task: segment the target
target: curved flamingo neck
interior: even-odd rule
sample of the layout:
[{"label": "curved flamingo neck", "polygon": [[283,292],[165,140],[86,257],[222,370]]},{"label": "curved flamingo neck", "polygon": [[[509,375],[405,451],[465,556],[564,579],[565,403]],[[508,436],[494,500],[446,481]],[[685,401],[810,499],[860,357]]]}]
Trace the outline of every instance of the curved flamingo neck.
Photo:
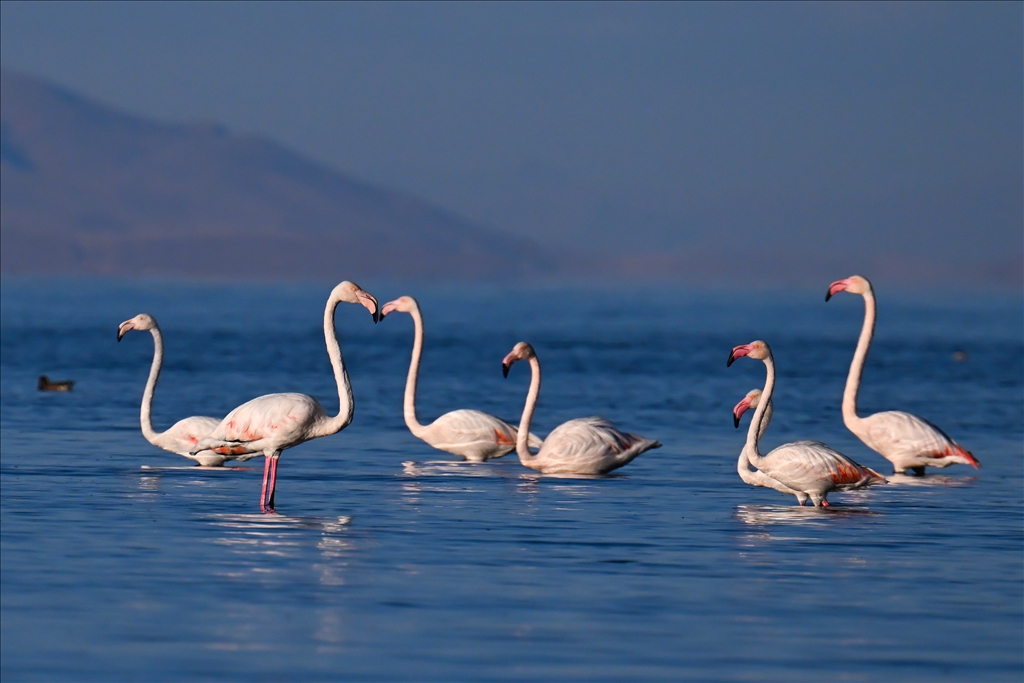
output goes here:
[{"label": "curved flamingo neck", "polygon": [[417,304],[409,312],[414,322],[415,333],[411,359],[404,396],[404,419],[412,434],[419,437],[425,432],[424,426],[418,422],[415,407],[418,373],[420,365],[424,340],[424,329],[422,317]]},{"label": "curved flamingo neck", "polygon": [[[761,482],[757,475],[749,470],[750,464],[747,455],[747,450],[745,446],[741,451],[737,464],[737,471],[742,480],[746,483],[753,485],[760,485]],[[772,404],[769,402],[766,407],[755,441],[755,449],[758,447],[759,441],[763,436],[771,420],[773,412]],[[756,409],[753,417],[756,418]]]},{"label": "curved flamingo neck", "polygon": [[759,439],[767,428],[770,417],[766,421],[765,417],[768,413],[775,382],[775,371],[773,358],[770,353],[763,360],[766,367],[766,382],[757,408],[749,425],[746,443],[742,452],[754,467],[760,469],[764,459],[759,452]]},{"label": "curved flamingo neck", "polygon": [[327,303],[324,316],[324,332],[327,349],[338,388],[339,398],[339,412],[336,416],[323,419],[312,428],[313,436],[323,436],[336,433],[351,423],[354,412],[354,400],[351,386],[342,355],[334,324],[334,315],[337,305],[342,301],[332,296]]},{"label": "curved flamingo neck", "polygon": [[541,382],[541,371],[539,360],[534,356],[529,358],[531,370],[531,381],[517,436],[516,451],[522,465],[536,469],[536,456],[530,452],[528,444],[531,420],[538,400]]},{"label": "curved flamingo neck", "polygon": [[857,414],[857,396],[867,355],[872,341],[876,318],[876,306],[873,291],[869,288],[863,295],[865,303],[865,318],[850,368],[843,396],[842,411],[844,422],[848,428],[854,431],[854,426],[861,421]]},{"label": "curved flamingo neck", "polygon": [[163,345],[162,334],[158,326],[154,325],[150,330],[154,340],[154,355],[151,368],[142,399],[140,415],[141,430],[145,438],[154,445],[158,445],[156,442],[160,436],[153,428],[151,417],[151,407],[155,390],[161,370],[164,350]]}]

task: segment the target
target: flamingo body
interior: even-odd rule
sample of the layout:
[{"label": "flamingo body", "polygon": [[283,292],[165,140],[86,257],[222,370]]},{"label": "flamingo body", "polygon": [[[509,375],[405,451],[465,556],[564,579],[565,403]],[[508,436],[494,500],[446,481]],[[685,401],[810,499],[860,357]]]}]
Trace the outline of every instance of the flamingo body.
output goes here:
[{"label": "flamingo body", "polygon": [[310,396],[297,393],[278,393],[259,397],[237,407],[213,428],[203,442],[203,447],[225,456],[253,456],[264,455],[269,456],[318,436],[316,426],[329,417],[318,401]]},{"label": "flamingo body", "polygon": [[922,475],[926,466],[943,468],[953,464],[968,464],[976,467],[980,464],[971,453],[964,449],[935,425],[914,415],[900,411],[886,411],[863,417],[852,431],[870,448],[876,451],[892,463],[895,472],[914,471]]},{"label": "flamingo body", "polygon": [[595,416],[574,419],[556,427],[542,443],[539,450],[527,466],[548,474],[577,474],[596,475],[605,474],[626,465],[643,452],[662,445],[656,441],[620,431],[605,419]]},{"label": "flamingo body", "polygon": [[815,507],[828,506],[827,496],[830,491],[855,489],[886,482],[885,476],[859,464],[823,443],[815,441],[799,441],[782,445],[765,456],[760,455],[758,445],[760,437],[767,427],[766,414],[770,420],[771,399],[775,380],[774,363],[770,348],[764,341],[758,340],[748,344],[735,347],[729,356],[728,366],[737,358],[747,356],[764,362],[766,367],[766,383],[748,430],[747,440],[740,458],[745,455],[750,464],[772,479],[794,492],[801,506],[809,498]]},{"label": "flamingo body", "polygon": [[[468,409],[460,409],[442,415],[429,425],[424,426],[416,436],[435,448],[463,457],[470,461],[479,462],[502,457],[515,449],[518,429],[500,419],[480,411]],[[530,433],[530,446],[539,447],[542,440]]]},{"label": "flamingo body", "polygon": [[[802,507],[807,501],[809,496],[802,491],[793,489],[785,485],[756,468],[752,470],[747,454],[746,448],[742,449],[737,462],[737,471],[741,479],[750,486],[770,488],[785,494],[794,495]],[[735,427],[739,427],[741,415],[749,408],[757,408],[760,403],[761,389],[754,389],[747,394],[733,410]],[[758,432],[757,439],[760,440],[769,425],[773,412],[772,402],[768,400]]]},{"label": "flamingo body", "polygon": [[[481,411],[465,409],[452,411],[441,416],[429,425],[421,425],[416,416],[415,401],[419,369],[424,341],[424,324],[418,303],[413,297],[403,296],[384,305],[381,310],[382,318],[395,311],[409,313],[414,322],[415,334],[404,399],[404,415],[405,421],[412,434],[433,447],[462,457],[470,461],[480,462],[501,457],[516,449],[517,428],[500,419]],[[539,447],[542,441],[533,434],[529,434],[529,446]]]},{"label": "flamingo body", "polygon": [[541,378],[540,364],[533,347],[525,342],[519,342],[503,361],[503,370],[506,377],[513,362],[528,359],[531,367],[531,382],[517,437],[516,450],[522,465],[549,474],[602,475],[626,465],[643,452],[662,446],[659,442],[639,436],[622,432],[605,419],[598,417],[590,417],[571,420],[555,428],[542,443],[536,455],[531,453],[528,438],[530,424],[539,394]]},{"label": "flamingo body", "polygon": [[122,339],[127,332],[133,330],[150,331],[154,341],[154,356],[149,376],[143,395],[140,414],[141,429],[144,436],[151,444],[168,451],[190,459],[203,467],[219,467],[233,457],[205,450],[194,452],[197,444],[218,426],[221,420],[206,416],[194,416],[182,419],[164,432],[156,432],[152,426],[151,407],[162,366],[163,354],[163,345],[162,334],[157,322],[153,316],[143,313],[121,323],[118,330],[118,342]]},{"label": "flamingo body", "polygon": [[887,411],[862,418],[857,415],[857,396],[876,321],[876,304],[871,283],[863,276],[855,275],[831,284],[826,295],[826,302],[837,292],[846,291],[863,296],[865,303],[865,318],[851,364],[843,397],[842,408],[844,424],[870,448],[892,462],[895,473],[903,473],[909,469],[919,475],[924,475],[926,466],[943,468],[953,464],[967,464],[979,469],[980,462],[934,424],[903,411]]}]

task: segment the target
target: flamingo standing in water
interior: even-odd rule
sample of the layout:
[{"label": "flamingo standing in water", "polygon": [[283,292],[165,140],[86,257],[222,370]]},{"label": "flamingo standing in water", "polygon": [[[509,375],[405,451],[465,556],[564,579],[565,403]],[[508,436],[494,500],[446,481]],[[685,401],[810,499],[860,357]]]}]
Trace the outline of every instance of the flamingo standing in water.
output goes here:
[{"label": "flamingo standing in water", "polygon": [[[424,339],[424,327],[417,300],[408,296],[403,296],[384,305],[381,311],[381,319],[394,311],[409,313],[414,321],[415,334],[411,360],[404,397],[404,419],[412,434],[435,448],[460,456],[470,461],[479,462],[502,457],[515,449],[517,429],[500,419],[477,410],[462,409],[449,412],[436,419],[431,425],[423,426],[417,419],[415,408],[417,381]],[[530,433],[529,446],[539,448],[542,440]]]},{"label": "flamingo standing in water", "polygon": [[902,473],[909,469],[917,475],[924,475],[926,466],[943,468],[953,464],[968,464],[979,469],[980,462],[935,425],[914,415],[900,411],[881,412],[862,418],[857,415],[856,401],[865,361],[872,340],[876,319],[876,307],[872,286],[866,278],[856,275],[831,284],[826,295],[826,302],[837,292],[846,291],[864,296],[865,305],[865,319],[850,368],[842,400],[842,413],[845,425],[869,447],[891,461],[896,473]]},{"label": "flamingo standing in water", "polygon": [[354,411],[353,394],[334,327],[334,312],[339,303],[361,304],[369,310],[375,323],[379,320],[379,311],[376,299],[353,283],[346,281],[334,288],[327,302],[324,315],[324,333],[328,352],[339,391],[339,414],[333,417],[328,416],[320,403],[310,396],[296,393],[270,394],[256,398],[232,410],[209,435],[194,447],[193,453],[208,449],[229,456],[264,455],[265,467],[261,500],[261,511],[273,513],[278,461],[281,451],[312,439],[337,433],[350,424]]},{"label": "flamingo standing in water", "polygon": [[775,379],[774,361],[769,346],[764,341],[758,340],[748,344],[735,347],[729,355],[727,366],[731,366],[735,359],[745,356],[764,361],[766,368],[766,383],[748,430],[747,440],[742,453],[753,466],[772,479],[776,480],[795,492],[801,506],[809,496],[815,507],[828,506],[826,498],[828,493],[834,490],[851,490],[886,482],[886,478],[822,443],[814,441],[800,441],[782,445],[765,456],[760,455],[758,445],[759,437],[767,427],[765,416],[770,408]]},{"label": "flamingo standing in water", "polygon": [[[752,470],[747,455],[747,449],[743,448],[741,452],[737,464],[737,471],[740,477],[745,483],[757,487],[771,488],[783,493],[796,496],[800,505],[804,505],[808,499],[808,495],[802,491],[792,489],[756,469]],[[738,429],[743,413],[750,408],[756,409],[759,405],[762,389],[753,389],[733,408],[734,426]],[[773,413],[773,404],[769,402],[765,410],[756,438],[758,442],[768,427]]]},{"label": "flamingo standing in water", "polygon": [[502,361],[503,375],[507,377],[511,365],[520,360],[528,359],[532,370],[531,381],[517,436],[516,449],[521,462],[524,466],[550,474],[568,474],[591,475],[604,474],[627,464],[647,450],[662,446],[659,442],[635,435],[621,432],[601,417],[590,417],[571,420],[555,428],[542,443],[536,455],[531,453],[528,443],[529,428],[539,395],[541,380],[540,364],[533,347],[525,342],[519,342]]},{"label": "flamingo standing in water", "polygon": [[150,331],[154,341],[154,356],[142,399],[140,420],[142,435],[153,445],[193,460],[200,466],[213,467],[221,466],[234,456],[217,454],[209,450],[192,453],[199,440],[207,436],[216,428],[220,421],[216,418],[204,416],[195,416],[184,418],[162,433],[156,432],[152,426],[151,413],[151,405],[162,366],[163,356],[163,341],[161,332],[157,322],[151,315],[143,313],[123,322],[119,325],[117,338],[119,343],[127,332],[133,330]]}]

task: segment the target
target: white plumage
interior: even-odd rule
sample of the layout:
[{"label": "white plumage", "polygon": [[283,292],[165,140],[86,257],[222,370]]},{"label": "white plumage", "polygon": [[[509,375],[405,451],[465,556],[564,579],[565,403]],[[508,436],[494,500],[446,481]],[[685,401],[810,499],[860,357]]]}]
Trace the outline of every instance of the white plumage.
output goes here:
[{"label": "white plumage", "polygon": [[[480,462],[501,457],[514,450],[517,438],[517,428],[500,419],[480,411],[467,409],[455,410],[441,416],[432,423],[425,426],[419,423],[416,414],[415,403],[418,375],[424,340],[424,325],[417,301],[408,295],[384,304],[381,311],[381,318],[394,311],[409,313],[414,321],[415,332],[413,349],[404,397],[404,416],[406,424],[413,434],[435,448],[454,454],[475,462]],[[542,440],[530,433],[529,442],[530,447],[539,447]]]},{"label": "white plumage", "polygon": [[531,382],[519,429],[516,450],[523,465],[547,474],[595,475],[608,473],[627,464],[647,450],[662,446],[659,442],[635,435],[621,432],[604,418],[590,417],[571,420],[555,428],[542,443],[536,455],[531,453],[527,441],[530,424],[539,394],[541,378],[540,364],[533,347],[525,342],[519,342],[503,361],[503,370],[506,376],[511,365],[518,360],[529,359],[532,371]]},{"label": "white plumage", "polygon": [[893,463],[895,473],[902,473],[909,470],[923,476],[926,466],[943,468],[953,464],[967,464],[977,468],[981,466],[979,461],[936,426],[911,414],[899,411],[882,412],[862,418],[857,415],[856,401],[864,366],[873,335],[876,319],[876,306],[872,286],[866,278],[856,275],[832,283],[826,295],[826,302],[837,292],[846,291],[863,296],[865,303],[865,318],[849,372],[842,402],[842,412],[845,425],[868,446]]},{"label": "white plumage", "polygon": [[856,489],[887,481],[883,476],[820,442],[814,441],[800,441],[782,445],[763,457],[759,452],[758,441],[767,426],[765,416],[770,406],[775,378],[774,363],[770,348],[764,341],[758,340],[748,344],[735,347],[728,358],[729,366],[737,358],[745,356],[764,361],[767,370],[766,383],[751,422],[741,458],[745,455],[750,464],[772,479],[793,491],[801,505],[809,498],[815,506],[827,506],[827,496],[830,491]]},{"label": "white plumage", "polygon": [[149,376],[145,387],[141,405],[140,418],[142,435],[152,444],[163,449],[190,459],[202,466],[213,467],[221,466],[232,457],[218,454],[208,450],[192,453],[199,440],[205,437],[216,428],[220,421],[216,418],[204,416],[195,416],[184,418],[162,433],[155,431],[152,425],[151,407],[162,366],[163,354],[163,344],[162,333],[156,320],[151,315],[143,313],[121,323],[118,329],[118,343],[130,330],[150,331],[154,341],[154,355]]}]

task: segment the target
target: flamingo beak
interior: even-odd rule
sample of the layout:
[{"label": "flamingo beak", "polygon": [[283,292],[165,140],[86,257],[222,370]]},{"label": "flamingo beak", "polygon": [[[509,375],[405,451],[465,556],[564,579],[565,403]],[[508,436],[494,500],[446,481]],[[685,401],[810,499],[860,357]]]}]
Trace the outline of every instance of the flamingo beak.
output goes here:
[{"label": "flamingo beak", "polygon": [[513,363],[518,359],[512,354],[514,353],[510,353],[503,359],[502,364],[503,376],[507,378],[510,369]]},{"label": "flamingo beak", "polygon": [[124,322],[119,325],[117,337],[117,341],[120,342],[123,337],[126,333],[134,328],[134,324],[132,320],[129,320]]},{"label": "flamingo beak", "polygon": [[746,397],[738,403],[733,409],[734,423],[734,427],[738,428],[740,423],[741,417],[751,406],[751,397]]},{"label": "flamingo beak", "polygon": [[829,301],[832,296],[837,293],[846,290],[850,284],[849,279],[844,279],[832,283],[829,288],[826,294],[825,301]]},{"label": "flamingo beak", "polygon": [[363,290],[356,290],[356,295],[360,302],[372,315],[375,325],[382,317],[376,298]]},{"label": "flamingo beak", "polygon": [[736,346],[730,353],[727,362],[727,367],[730,367],[736,359],[748,355],[751,350],[749,343],[748,345],[744,345]]},{"label": "flamingo beak", "polygon": [[388,314],[396,310],[398,306],[398,302],[397,300],[391,301],[385,304],[381,310],[380,319],[384,319]]}]

